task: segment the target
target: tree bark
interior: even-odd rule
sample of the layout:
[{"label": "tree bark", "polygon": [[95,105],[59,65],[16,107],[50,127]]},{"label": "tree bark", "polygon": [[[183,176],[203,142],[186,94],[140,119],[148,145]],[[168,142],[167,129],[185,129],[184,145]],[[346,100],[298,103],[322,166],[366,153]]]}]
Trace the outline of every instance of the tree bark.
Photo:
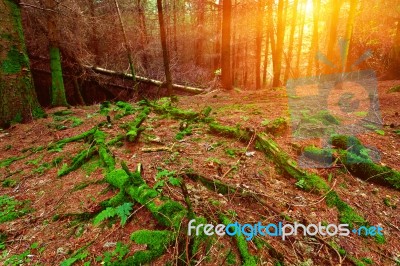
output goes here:
[{"label": "tree bark", "polygon": [[[55,15],[58,13],[48,12],[47,22],[48,30],[49,45],[50,65],[52,81],[51,86],[51,106],[69,106],[66,99],[65,89],[64,84],[62,70],[61,57],[59,45],[60,43],[60,34],[57,27],[57,23]],[[58,4],[53,0],[46,0],[46,8],[53,10],[56,10]]]},{"label": "tree bark", "polygon": [[263,1],[259,1],[258,3],[257,10],[257,15],[256,36],[256,40],[255,47],[256,47],[255,56],[256,57],[255,64],[256,86],[256,89],[261,89],[261,59],[262,41],[263,33],[262,35],[263,29],[263,23],[264,5]]},{"label": "tree bark", "polygon": [[228,90],[232,89],[231,66],[231,47],[230,42],[231,44],[231,11],[232,7],[231,4],[231,0],[223,0],[223,5],[222,34],[221,57],[221,77],[222,85],[223,89]]},{"label": "tree bark", "polygon": [[311,76],[312,74],[312,70],[313,64],[315,61],[315,75],[319,75],[319,61],[315,60],[316,54],[319,48],[319,20],[320,4],[321,4],[320,0],[313,0],[313,29],[312,42],[308,61],[307,72],[307,76]]},{"label": "tree bark", "polygon": [[163,13],[162,0],[157,0],[158,19],[159,21],[160,31],[160,35],[162,47],[163,58],[164,68],[166,79],[167,91],[168,95],[173,96],[172,80],[169,63],[169,54],[167,44],[167,39]]},{"label": "tree bark", "polygon": [[[335,44],[337,44],[337,28],[339,21],[340,10],[343,3],[343,0],[331,0],[331,5],[332,11],[331,15],[329,31],[329,35],[327,51],[327,58],[332,62],[335,64],[336,58],[334,48]],[[327,73],[332,72],[329,68],[329,66],[326,66],[324,72]]]},{"label": "tree bark", "polygon": [[286,59],[286,65],[284,77],[284,81],[286,82],[292,69],[291,70],[291,65],[293,53],[294,39],[294,35],[296,27],[297,20],[298,0],[294,0],[293,4],[293,8],[292,19],[289,43],[288,52]]},{"label": "tree bark", "polygon": [[346,33],[344,41],[344,44],[341,56],[342,62],[342,72],[346,72],[348,69],[348,59],[351,42],[356,14],[357,8],[359,1],[360,0],[351,0],[350,3],[350,8],[346,29]]},{"label": "tree bark", "polygon": [[29,59],[27,55],[21,20],[21,15],[19,7],[14,1],[8,0],[0,0],[0,15],[1,19],[0,34],[0,125],[1,128],[7,127],[13,122],[27,122],[33,118],[37,118],[45,116],[45,114],[38,102],[31,75]]},{"label": "tree bark", "polygon": [[277,26],[277,38],[276,49],[274,52],[273,56],[275,59],[273,63],[274,76],[273,77],[273,87],[279,87],[281,84],[281,79],[280,81],[282,65],[283,49],[285,33],[284,14],[285,0],[279,0],[278,4],[277,19],[278,19]]}]

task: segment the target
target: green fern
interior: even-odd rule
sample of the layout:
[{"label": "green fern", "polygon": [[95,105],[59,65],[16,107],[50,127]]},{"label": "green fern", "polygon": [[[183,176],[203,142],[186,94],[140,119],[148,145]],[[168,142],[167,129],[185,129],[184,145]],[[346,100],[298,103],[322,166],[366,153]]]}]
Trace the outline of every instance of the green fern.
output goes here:
[{"label": "green fern", "polygon": [[115,207],[109,207],[104,210],[97,215],[94,219],[93,223],[96,225],[107,219],[117,216],[121,219],[121,223],[120,221],[121,226],[125,225],[132,209],[133,204],[125,202],[125,203],[114,208]]}]

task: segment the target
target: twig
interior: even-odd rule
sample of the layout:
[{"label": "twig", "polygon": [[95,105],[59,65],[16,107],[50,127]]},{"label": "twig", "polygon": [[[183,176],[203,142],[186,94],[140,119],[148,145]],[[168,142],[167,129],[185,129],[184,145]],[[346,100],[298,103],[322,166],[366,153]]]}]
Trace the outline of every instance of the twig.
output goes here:
[{"label": "twig", "polygon": [[256,136],[256,132],[255,131],[251,138],[246,148],[245,149],[244,153],[243,153],[235,164],[221,177],[222,179],[226,177],[238,164],[239,166],[240,161],[242,160],[251,144],[254,142]]}]

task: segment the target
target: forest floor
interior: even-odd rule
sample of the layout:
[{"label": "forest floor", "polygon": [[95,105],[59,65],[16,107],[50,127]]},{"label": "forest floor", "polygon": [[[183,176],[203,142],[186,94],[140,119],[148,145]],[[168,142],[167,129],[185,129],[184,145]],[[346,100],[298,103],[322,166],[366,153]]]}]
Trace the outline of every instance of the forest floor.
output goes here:
[{"label": "forest floor", "polygon": [[[98,265],[113,262],[119,265],[139,251],[150,250],[145,256],[154,256],[153,265],[187,265],[188,261],[193,265],[354,265],[400,265],[400,189],[375,184],[355,177],[337,160],[329,168],[307,169],[307,173],[314,173],[329,186],[329,191],[307,189],[303,180],[297,180],[283,171],[280,164],[268,157],[254,145],[254,135],[277,125],[272,138],[283,151],[296,161],[306,146],[312,144],[319,146],[324,142],[316,139],[299,140],[292,137],[286,89],[256,91],[211,92],[203,95],[179,97],[172,105],[178,108],[200,112],[207,106],[211,107],[210,117],[223,125],[247,129],[252,137],[249,141],[212,132],[206,119],[190,120],[180,119],[173,115],[150,107],[150,112],[141,125],[143,131],[132,143],[124,138],[109,145],[89,137],[59,145],[61,141],[96,128],[105,133],[107,142],[121,135],[125,136],[128,124],[137,118],[143,107],[131,102],[134,111],[130,113],[115,106],[97,105],[81,107],[47,109],[48,117],[26,124],[15,124],[9,129],[0,131],[0,218],[0,264],[7,265],[73,265]],[[369,224],[383,227],[384,240],[366,236],[305,236],[301,234],[283,240],[279,237],[257,236],[248,242],[230,236],[201,238],[199,248],[192,253],[193,239],[187,236],[188,218],[181,219],[178,228],[157,216],[155,208],[168,198],[215,225],[221,223],[222,216],[243,224],[292,222],[339,224],[343,208],[330,206],[325,198],[332,191]],[[388,93],[389,89],[400,83],[395,81],[379,82],[380,111],[385,125],[381,130],[377,128],[357,136],[364,145],[378,148],[381,154],[380,166],[388,166],[400,172],[400,107],[400,92]],[[141,176],[151,192],[157,194],[149,199],[159,203],[154,206],[129,198],[129,190],[113,205],[107,200],[118,194],[118,190],[104,179],[113,168],[101,151],[102,144],[115,162],[115,168],[120,168],[121,162],[125,162],[128,169],[133,172],[142,164]],[[131,233],[142,229],[171,231],[174,239],[158,246],[151,233],[142,239],[131,240]],[[123,205],[126,211],[108,219],[100,219],[99,214],[107,207],[114,210]],[[77,160],[79,154],[85,155],[83,164],[67,171]],[[220,181],[212,187],[200,181],[199,177]],[[95,147],[99,151],[89,156],[91,149]],[[186,188],[188,193],[189,205],[185,200]],[[284,121],[273,126],[270,121]]]}]

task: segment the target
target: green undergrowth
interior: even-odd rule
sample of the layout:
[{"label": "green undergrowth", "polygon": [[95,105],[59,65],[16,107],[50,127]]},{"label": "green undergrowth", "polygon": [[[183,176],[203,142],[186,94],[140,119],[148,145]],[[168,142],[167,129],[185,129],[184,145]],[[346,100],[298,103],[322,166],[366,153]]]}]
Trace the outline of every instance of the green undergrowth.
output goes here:
[{"label": "green undergrowth", "polygon": [[400,92],[400,85],[396,85],[398,86],[395,86],[388,90],[388,93],[391,93]]},{"label": "green undergrowth", "polygon": [[0,224],[3,223],[14,220],[30,212],[32,210],[29,206],[29,202],[27,201],[19,201],[7,195],[0,195]]}]

